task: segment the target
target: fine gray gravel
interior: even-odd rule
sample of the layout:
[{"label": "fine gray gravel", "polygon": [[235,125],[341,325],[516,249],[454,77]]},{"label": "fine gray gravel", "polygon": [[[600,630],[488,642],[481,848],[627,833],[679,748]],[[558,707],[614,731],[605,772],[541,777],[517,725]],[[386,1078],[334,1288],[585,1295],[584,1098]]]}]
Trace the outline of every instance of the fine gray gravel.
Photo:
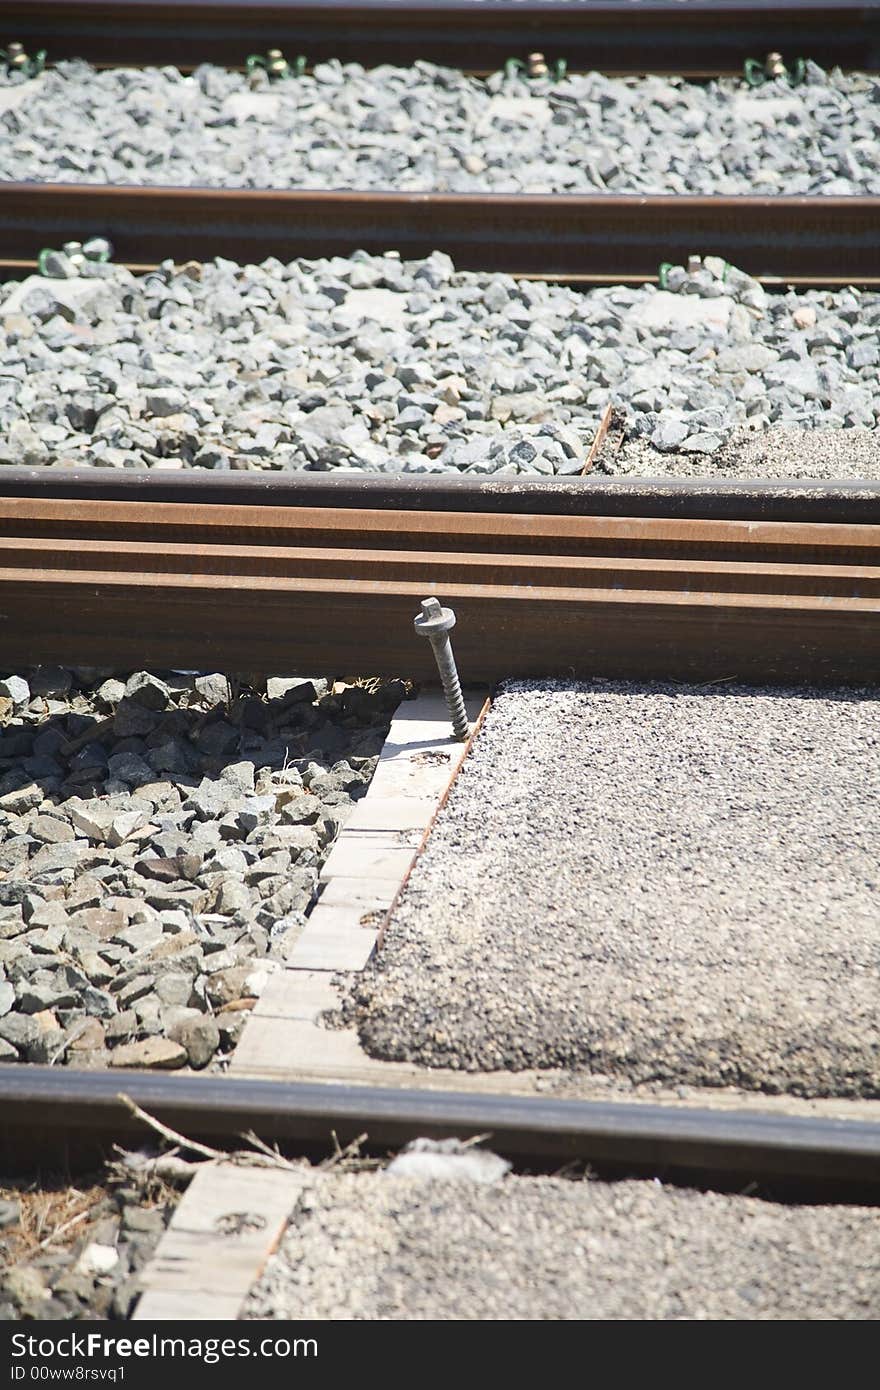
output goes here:
[{"label": "fine gray gravel", "polygon": [[[138,277],[119,267],[100,264],[73,278],[36,278],[0,286],[0,464],[267,470],[282,469],[453,472],[479,475],[578,474],[607,402],[625,411],[627,435],[670,457],[667,469],[711,473],[734,429],[761,433],[768,428],[875,431],[880,414],[880,294],[853,289],[768,295],[755,280],[715,258],[669,272],[667,287],[608,287],[583,293],[569,287],[459,271],[442,252],[415,263],[357,253],[349,259],[239,266],[228,261],[172,266]],[[879,454],[867,445],[858,456],[863,476],[880,477]],[[827,461],[806,459],[802,470],[827,471]],[[724,467],[740,471],[727,452]]]},{"label": "fine gray gravel", "polygon": [[772,426],[758,434],[739,427],[713,456],[708,469],[705,456],[662,452],[643,436],[611,442],[601,453],[594,469],[596,475],[654,477],[668,475],[679,477],[705,478],[710,471],[712,478],[744,478],[770,480],[814,478],[818,480],[873,479],[880,477],[880,431],[861,429],[832,430],[819,427],[809,430],[798,430],[781,426]]},{"label": "fine gray gravel", "polygon": [[469,1182],[414,1181],[380,1172],[355,1174],[315,1173],[306,1185],[281,1246],[251,1294],[243,1316],[258,1319],[444,1319],[507,1320],[874,1319],[880,1314],[879,1215],[875,1209],[847,1206],[787,1207],[751,1198],[669,1189],[655,1181],[599,1182],[511,1176],[492,1186]]},{"label": "fine gray gravel", "polygon": [[502,688],[409,882],[377,959],[355,983],[347,1008],[368,1051],[378,1057],[467,1070],[566,1068],[612,1077],[618,1084],[723,1086],[807,1096],[876,1097],[880,1094],[880,934],[877,911],[877,864],[880,857],[880,700],[875,692],[796,692],[596,682],[513,682]]},{"label": "fine gray gravel", "polygon": [[271,677],[260,690],[222,676],[139,672],[119,680],[114,673],[44,668],[0,680],[0,1062],[24,1061],[93,1067],[202,1068],[228,1056],[269,973],[279,967],[276,949],[285,935],[300,930],[324,859],[355,799],[365,792],[394,708],[405,691],[400,681],[328,688],[327,680]]},{"label": "fine gray gravel", "polygon": [[880,192],[880,86],[875,75],[825,73],[811,64],[809,82],[793,91],[783,79],[752,92],[738,79],[699,85],[662,77],[610,78],[597,73],[573,74],[561,83],[495,75],[486,81],[421,62],[405,69],[383,66],[366,73],[359,65],[325,62],[310,75],[270,86],[264,74],[248,77],[208,66],[185,78],[175,68],[97,71],[82,63],[63,63],[32,83],[0,87],[0,178],[70,182],[461,191],[471,192],[864,194]]}]

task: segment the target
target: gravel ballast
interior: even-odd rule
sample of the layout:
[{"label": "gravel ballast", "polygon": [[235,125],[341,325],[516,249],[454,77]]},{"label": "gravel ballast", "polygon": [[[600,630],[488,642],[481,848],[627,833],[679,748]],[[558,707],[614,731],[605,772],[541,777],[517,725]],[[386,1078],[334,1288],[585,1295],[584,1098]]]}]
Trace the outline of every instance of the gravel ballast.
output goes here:
[{"label": "gravel ballast", "polygon": [[126,1320],[141,1290],[140,1275],[152,1256],[178,1202],[180,1190],[155,1176],[155,1161],[145,1153],[121,1155],[103,1171],[75,1177],[38,1175],[0,1184],[0,1321]]},{"label": "gravel ballast", "polygon": [[699,687],[595,683],[510,682],[498,696],[386,932],[383,949],[355,984],[348,1010],[368,1051],[377,1057],[473,1071],[566,1068],[608,1077],[621,1088],[637,1085],[728,1087],[812,1097],[880,1096],[877,891],[880,703],[875,692],[762,691],[714,685]]},{"label": "gravel ballast", "polygon": [[[711,476],[723,449],[724,469],[750,476],[748,457],[741,468],[727,446],[735,430],[866,431],[856,465],[864,477],[880,478],[880,449],[873,446],[880,409],[880,293],[854,290],[769,294],[755,280],[716,258],[669,272],[667,286],[611,287],[588,291],[497,275],[458,272],[447,255],[437,252],[422,261],[403,262],[394,254],[240,266],[228,261],[162,267],[141,277],[113,265],[92,265],[79,277],[57,256],[60,278],[34,277],[0,286],[0,464],[139,468],[284,469],[446,472],[479,475],[575,475],[581,472],[600,417],[609,401],[625,412],[627,436],[670,458],[666,469]],[[794,453],[791,472],[826,476],[828,459]]]},{"label": "gravel ballast", "polygon": [[311,903],[321,864],[356,799],[366,790],[394,708],[405,692],[401,682],[329,686],[326,679],[270,677],[259,690],[213,674],[79,672],[45,667],[0,681],[0,1061],[161,1069],[216,1065],[229,1055],[270,972],[279,968],[281,943],[295,939]]},{"label": "gravel ballast", "polygon": [[380,67],[366,73],[358,64],[319,63],[311,75],[270,85],[264,73],[248,77],[206,65],[187,78],[174,68],[97,71],[83,63],[65,62],[29,84],[10,79],[0,89],[0,177],[7,180],[246,187],[471,192],[717,194],[866,194],[880,192],[878,80],[873,74],[825,73],[810,63],[807,83],[793,90],[784,79],[750,91],[742,81],[727,79],[702,85],[661,77],[611,78],[597,73],[573,74],[560,83],[495,75],[486,81],[419,61],[410,68]]},{"label": "gravel ballast", "polygon": [[461,1181],[418,1181],[382,1173],[315,1173],[304,1189],[284,1240],[249,1299],[244,1316],[259,1319],[531,1319],[868,1319],[880,1312],[880,1276],[876,1257],[880,1219],[875,1209],[847,1206],[780,1207],[754,1198],[675,1190],[654,1181],[603,1182],[512,1176],[492,1185]]}]

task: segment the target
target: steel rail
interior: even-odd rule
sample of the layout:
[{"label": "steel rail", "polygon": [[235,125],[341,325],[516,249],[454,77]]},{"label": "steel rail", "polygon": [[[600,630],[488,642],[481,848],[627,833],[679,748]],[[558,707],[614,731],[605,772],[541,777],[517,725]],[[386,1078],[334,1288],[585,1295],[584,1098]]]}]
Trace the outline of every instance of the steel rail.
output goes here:
[{"label": "steel rail", "polygon": [[[759,561],[871,563],[877,559],[880,533],[876,524],[805,523],[612,516],[413,511],[379,508],[338,509],[318,506],[213,506],[197,513],[177,503],[0,497],[0,539],[9,540],[5,562],[9,565],[16,549],[46,538],[56,543],[46,548],[44,562],[68,567],[78,559],[63,547],[93,540],[107,544],[155,542],[158,558],[167,544],[186,544],[194,562],[213,545],[248,545],[245,557],[258,555],[254,548],[284,542],[287,546],[340,547],[345,537],[361,553],[393,545],[396,552],[463,549],[504,554],[648,555],[682,559],[747,557]],[[260,571],[246,563],[239,568]],[[123,559],[121,569],[132,568]]]},{"label": "steel rail", "polygon": [[[573,589],[591,586],[622,590],[683,589],[693,592],[785,593],[795,595],[868,599],[880,598],[880,566],[787,564],[746,561],[655,559],[532,553],[508,555],[447,551],[405,551],[256,546],[252,547],[174,543],[76,541],[76,549],[65,554],[64,565],[68,571],[87,571],[90,583],[96,575],[128,572],[139,566],[141,573],[163,583],[166,575],[216,577],[238,583],[242,570],[253,573],[257,582],[272,581],[272,587],[295,586],[299,580],[338,578],[394,583],[400,580],[424,584],[429,573],[438,589],[451,591],[452,586],[502,583],[540,588],[555,587]],[[57,541],[45,538],[0,538],[0,573],[41,567],[57,550]]]},{"label": "steel rail", "polygon": [[335,57],[368,65],[426,60],[481,71],[499,68],[507,58],[540,48],[549,58],[566,57],[570,68],[612,72],[651,71],[701,76],[741,71],[744,58],[780,49],[785,55],[810,57],[822,65],[876,69],[880,64],[880,10],[876,0],[856,4],[811,0],[774,0],[773,5],[746,0],[689,0],[686,6],[673,0],[421,0],[5,0],[0,9],[6,33],[30,49],[47,48],[52,60],[79,56],[99,63],[173,63],[185,67],[208,61],[241,66],[247,53],[279,45],[290,54],[303,52],[313,61]]},{"label": "steel rail", "polygon": [[662,1178],[689,1176],[707,1183],[798,1182],[841,1190],[854,1185],[875,1197],[880,1179],[880,1124],[868,1121],[772,1115],[742,1108],[732,1112],[654,1104],[575,1101],[442,1090],[278,1082],[232,1077],[157,1076],[138,1072],[89,1072],[30,1065],[0,1066],[0,1106],[5,1120],[0,1135],[0,1161],[7,1174],[35,1164],[44,1170],[66,1160],[73,1167],[92,1162],[115,1143],[141,1145],[152,1134],[118,1099],[121,1091],[154,1117],[189,1137],[227,1148],[241,1146],[240,1136],[249,1131],[289,1149],[325,1157],[335,1134],[342,1145],[367,1132],[369,1152],[382,1153],[418,1137],[464,1137],[489,1132],[491,1146],[521,1167],[557,1165],[577,1159],[617,1173],[649,1173]]},{"label": "steel rail", "polygon": [[215,505],[198,512],[180,504],[0,497],[0,638],[7,663],[187,666],[271,672],[283,651],[296,665],[429,677],[431,654],[411,637],[411,619],[421,597],[435,592],[454,603],[458,613],[457,652],[467,679],[491,682],[514,671],[523,676],[587,675],[869,683],[880,673],[878,526],[622,517]]},{"label": "steel rail", "polygon": [[403,474],[377,475],[348,471],[317,473],[295,471],[247,472],[81,469],[9,466],[1,470],[2,497],[101,502],[177,503],[204,509],[223,506],[329,507],[339,511],[352,509],[545,515],[655,517],[667,520],[723,520],[805,522],[877,525],[880,521],[880,483],[868,481],[758,480],[724,479],[719,481],[628,477],[472,477],[455,474],[423,475]]},{"label": "steel rail", "polygon": [[460,269],[612,282],[655,278],[661,261],[683,261],[690,253],[714,254],[761,278],[792,283],[863,284],[879,280],[877,247],[880,242],[880,197],[476,194],[339,192],[22,183],[0,183],[0,259],[21,266],[34,259],[38,247],[100,234],[111,239],[119,262],[145,266],[170,258],[179,262],[221,256],[240,261],[348,256],[358,249],[378,253],[396,249],[406,258],[424,257],[437,248],[449,252]]},{"label": "steel rail", "polygon": [[[430,680],[435,673],[427,656],[411,642],[412,615],[434,583],[327,580],[272,581],[156,576],[122,579],[97,572],[28,572],[0,570],[0,635],[7,666],[52,662],[128,668],[145,666],[273,672],[280,664]],[[690,680],[701,682],[727,679],[774,684],[876,684],[880,670],[880,601],[873,599],[662,589],[574,588],[457,583],[437,591],[457,611],[456,654],[465,679],[490,683],[507,676]]]}]

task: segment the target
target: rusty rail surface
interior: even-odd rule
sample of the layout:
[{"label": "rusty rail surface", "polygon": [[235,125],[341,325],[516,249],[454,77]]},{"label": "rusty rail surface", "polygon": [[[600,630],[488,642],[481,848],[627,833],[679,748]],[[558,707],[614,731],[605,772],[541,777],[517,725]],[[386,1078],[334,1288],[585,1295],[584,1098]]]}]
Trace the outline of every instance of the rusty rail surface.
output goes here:
[{"label": "rusty rail surface", "polygon": [[506,676],[577,675],[867,683],[880,672],[880,528],[875,524],[802,523],[338,508],[215,505],[198,510],[176,503],[110,502],[0,497],[0,644],[9,665],[39,662],[270,671],[284,664],[426,678],[431,674],[431,654],[412,637],[412,617],[422,597],[435,592],[457,610],[456,650],[465,679],[491,681]]},{"label": "rusty rail surface", "polygon": [[303,52],[313,61],[334,57],[369,65],[427,60],[483,72],[500,66],[508,57],[540,48],[549,58],[564,57],[572,68],[612,72],[649,71],[702,76],[741,71],[744,58],[780,49],[785,55],[810,57],[822,65],[876,69],[880,64],[880,8],[876,0],[854,3],[824,0],[688,0],[687,6],[673,0],[474,0],[5,0],[0,9],[7,37],[20,39],[28,49],[48,48],[51,60],[80,56],[99,63],[172,63],[187,67],[206,61],[241,66],[247,53],[279,45],[291,54]]},{"label": "rusty rail surface", "polygon": [[683,261],[690,253],[715,254],[762,278],[828,284],[868,283],[879,280],[880,197],[462,194],[297,191],[8,183],[0,183],[0,260],[33,263],[38,247],[99,234],[111,238],[118,261],[138,265],[221,256],[242,261],[347,255],[359,249],[379,254],[393,248],[406,258],[424,257],[437,248],[450,253],[460,269],[516,273],[557,279],[640,280],[655,278],[661,260]]}]

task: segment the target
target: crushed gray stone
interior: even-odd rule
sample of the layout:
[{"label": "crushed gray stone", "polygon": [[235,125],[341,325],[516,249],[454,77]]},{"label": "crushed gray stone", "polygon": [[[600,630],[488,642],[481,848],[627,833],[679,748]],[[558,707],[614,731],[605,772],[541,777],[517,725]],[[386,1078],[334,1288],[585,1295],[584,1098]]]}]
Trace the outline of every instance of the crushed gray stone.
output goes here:
[{"label": "crushed gray stone", "polygon": [[660,450],[646,437],[624,439],[619,445],[614,441],[601,451],[593,470],[595,475],[653,477],[667,476],[717,479],[724,478],[743,478],[771,480],[797,479],[838,480],[847,479],[874,480],[880,478],[880,431],[861,429],[832,430],[820,427],[804,430],[781,426],[772,426],[757,434],[741,428],[735,429],[725,443],[710,456]]},{"label": "crushed gray stone", "polygon": [[[608,402],[625,412],[627,436],[668,453],[673,467],[712,469],[736,429],[762,434],[769,428],[875,431],[880,417],[877,334],[880,323],[880,293],[853,289],[768,294],[756,280],[713,256],[669,271],[667,286],[605,287],[582,292],[567,286],[457,271],[449,257],[437,251],[422,261],[404,262],[395,254],[242,266],[224,260],[163,266],[140,277],[119,266],[90,264],[80,279],[30,278],[0,286],[0,464],[90,466],[115,468],[447,472],[475,475],[578,475]],[[872,449],[863,449],[868,476],[879,475]],[[147,693],[137,707],[141,722],[150,711]]]},{"label": "crushed gray stone", "polygon": [[382,951],[354,983],[347,1009],[369,1053],[381,1058],[470,1071],[565,1069],[610,1077],[619,1090],[647,1083],[717,1087],[814,1097],[880,1097],[877,864],[880,853],[880,700],[876,691],[797,691],[602,682],[509,682],[499,693],[387,928]]},{"label": "crushed gray stone", "polygon": [[[321,865],[356,799],[366,791],[394,709],[406,690],[401,681],[331,683],[323,678],[271,678],[273,697],[258,685],[212,674],[138,672],[118,680],[111,672],[68,671],[59,676],[40,669],[0,682],[8,694],[0,696],[0,1059],[95,1068],[203,1069],[228,1057],[270,973],[279,967],[281,939],[300,932],[311,905]],[[44,690],[49,683],[57,695],[17,699],[21,687]]]},{"label": "crushed gray stone", "polygon": [[672,1189],[654,1181],[601,1182],[513,1176],[492,1185],[460,1181],[413,1181],[383,1173],[315,1173],[306,1183],[283,1241],[250,1295],[242,1316],[253,1319],[656,1320],[873,1319],[880,1310],[880,1275],[876,1255],[880,1221],[877,1209],[852,1206],[780,1206],[754,1198]]},{"label": "crushed gray stone", "polygon": [[42,1175],[0,1185],[0,1321],[121,1321],[129,1318],[142,1289],[141,1276],[176,1208],[180,1193],[167,1183],[143,1177],[150,1154],[125,1155],[125,1161],[93,1174],[78,1174],[73,1187],[68,1176]]},{"label": "crushed gray stone", "polygon": [[470,192],[801,194],[855,195],[880,192],[880,151],[878,147],[878,82],[875,74],[824,72],[810,62],[807,83],[793,91],[784,79],[750,91],[741,80],[724,79],[703,85],[660,76],[620,77],[574,73],[557,83],[495,73],[487,81],[421,61],[401,69],[386,64],[371,70],[332,61],[319,63],[311,75],[270,85],[265,73],[248,76],[205,65],[186,77],[175,68],[96,70],[81,62],[64,62],[29,84],[10,77],[0,87],[7,109],[0,108],[0,178],[71,182]]}]

